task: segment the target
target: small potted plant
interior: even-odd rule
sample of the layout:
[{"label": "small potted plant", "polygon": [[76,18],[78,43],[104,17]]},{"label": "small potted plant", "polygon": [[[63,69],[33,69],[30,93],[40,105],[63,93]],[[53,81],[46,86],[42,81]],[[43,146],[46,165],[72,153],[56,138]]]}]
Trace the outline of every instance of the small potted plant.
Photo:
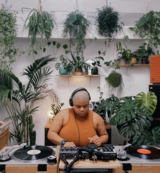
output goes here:
[{"label": "small potted plant", "polygon": [[88,72],[90,68],[90,65],[86,64],[82,67],[85,69],[85,75],[88,75]]},{"label": "small potted plant", "polygon": [[72,71],[73,67],[70,63],[67,63],[67,58],[66,60],[62,54],[60,57],[60,59],[61,63],[57,62],[55,65],[56,70],[59,70],[59,74],[62,75],[66,75],[70,72]]},{"label": "small potted plant", "polygon": [[71,63],[72,67],[75,67],[75,75],[82,75],[82,68],[86,65],[88,65],[84,59],[84,57],[79,58],[81,57],[79,56],[74,56],[74,55],[71,51],[72,62],[71,60],[67,58],[70,62],[70,65]]},{"label": "small potted plant", "polygon": [[127,64],[127,60],[131,61],[131,50],[129,49],[122,48],[121,43],[122,42],[118,42],[116,45],[118,53],[118,58],[119,64]]},{"label": "small potted plant", "polygon": [[150,55],[155,55],[154,51],[153,50],[150,46],[151,45],[147,45],[145,42],[142,46],[141,45],[137,51],[136,51],[139,58],[142,59],[141,63],[144,64],[148,64],[149,63],[148,59]]}]

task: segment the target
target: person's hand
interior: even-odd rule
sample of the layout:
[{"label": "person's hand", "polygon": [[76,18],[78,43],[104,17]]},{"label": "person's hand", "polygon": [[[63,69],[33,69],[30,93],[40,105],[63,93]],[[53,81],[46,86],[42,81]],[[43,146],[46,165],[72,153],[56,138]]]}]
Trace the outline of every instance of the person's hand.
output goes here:
[{"label": "person's hand", "polygon": [[73,143],[75,142],[67,142],[62,146],[65,147],[75,147],[77,146]]},{"label": "person's hand", "polygon": [[102,145],[102,141],[100,137],[96,135],[92,137],[87,138],[90,140],[89,143],[93,143],[97,145],[97,146],[101,146]]}]

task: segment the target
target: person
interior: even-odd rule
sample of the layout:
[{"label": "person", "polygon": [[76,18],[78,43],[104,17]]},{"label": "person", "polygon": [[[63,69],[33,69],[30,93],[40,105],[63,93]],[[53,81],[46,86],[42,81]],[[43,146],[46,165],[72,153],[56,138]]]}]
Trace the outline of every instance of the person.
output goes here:
[{"label": "person", "polygon": [[69,102],[72,107],[73,108],[64,109],[59,112],[54,119],[49,130],[48,135],[48,139],[54,143],[54,144],[63,146],[64,147],[80,147],[87,146],[92,143],[101,146],[108,141],[108,134],[105,127],[104,121],[101,117],[101,116],[94,112],[90,110],[89,109],[89,101],[91,98],[89,92],[84,88],[79,88],[74,91],[73,92],[69,100]]}]

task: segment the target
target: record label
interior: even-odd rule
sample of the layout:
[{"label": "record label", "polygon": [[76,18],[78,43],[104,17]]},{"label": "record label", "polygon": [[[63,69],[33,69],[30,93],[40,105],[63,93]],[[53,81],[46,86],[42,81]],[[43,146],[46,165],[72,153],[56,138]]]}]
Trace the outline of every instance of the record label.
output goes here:
[{"label": "record label", "polygon": [[39,150],[29,150],[27,153],[27,154],[32,155],[36,155],[42,152]]}]

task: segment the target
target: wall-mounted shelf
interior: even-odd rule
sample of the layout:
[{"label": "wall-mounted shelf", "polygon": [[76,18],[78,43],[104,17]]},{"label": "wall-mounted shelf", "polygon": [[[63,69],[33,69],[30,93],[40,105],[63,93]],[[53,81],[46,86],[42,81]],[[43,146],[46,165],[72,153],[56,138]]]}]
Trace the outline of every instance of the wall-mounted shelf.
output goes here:
[{"label": "wall-mounted shelf", "polygon": [[135,64],[132,66],[129,64],[119,64],[120,67],[149,67],[151,65],[149,64]]},{"label": "wall-mounted shelf", "polygon": [[55,76],[68,77],[100,77],[100,75],[57,75]]}]

